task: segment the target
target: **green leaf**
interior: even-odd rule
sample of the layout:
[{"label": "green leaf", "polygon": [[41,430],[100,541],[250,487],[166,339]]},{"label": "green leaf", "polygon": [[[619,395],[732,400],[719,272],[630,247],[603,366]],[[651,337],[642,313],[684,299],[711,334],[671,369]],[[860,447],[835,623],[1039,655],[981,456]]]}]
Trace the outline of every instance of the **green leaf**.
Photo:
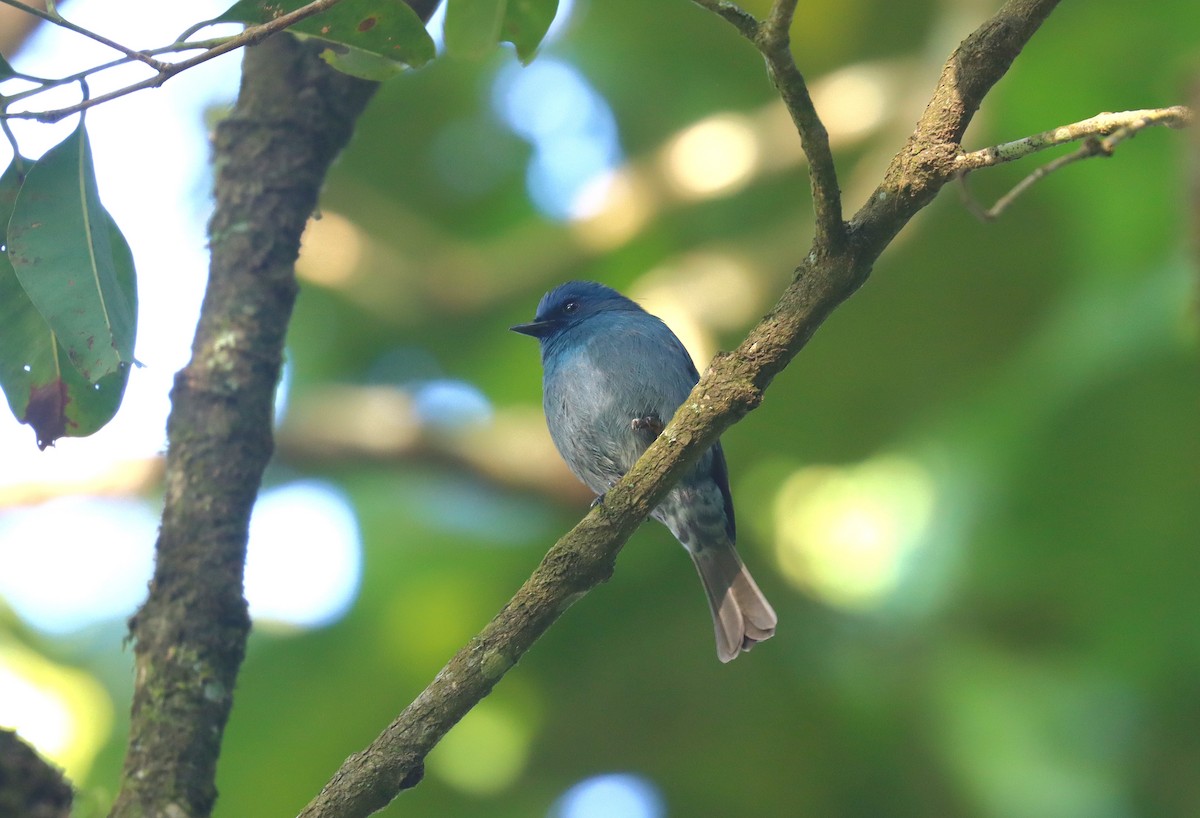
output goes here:
[{"label": "green leaf", "polygon": [[[301,39],[313,39],[326,45],[320,56],[336,69],[361,78],[380,81],[398,73],[406,66],[419,67],[434,58],[436,52],[434,44],[420,18],[403,0],[346,0],[328,10],[291,26],[288,30]],[[306,0],[240,0],[212,22],[238,22],[250,25],[264,23],[306,5]]]},{"label": "green leaf", "polygon": [[[129,371],[127,366],[92,385],[69,362],[67,354],[21,285],[6,253],[0,253],[0,382],[15,418],[34,427],[38,446],[43,449],[61,436],[86,436],[104,426],[115,414],[121,402]],[[29,163],[18,156],[0,178],[0,246],[7,243],[6,231],[23,179],[20,168]],[[122,285],[132,300],[134,280],[132,258],[128,245],[105,212]]]},{"label": "green leaf", "polygon": [[493,51],[500,38],[501,29],[506,13],[507,0],[450,0],[447,7],[444,31],[446,50],[451,56],[469,59],[478,59]]},{"label": "green leaf", "polygon": [[513,43],[516,48],[518,57],[524,65],[532,61],[540,44],[545,36],[557,13],[558,0],[508,0],[501,32],[501,40]]},{"label": "green leaf", "polygon": [[[318,55],[332,67],[343,73],[362,79],[382,82],[402,72],[405,68],[405,64],[382,57],[377,54],[331,42],[324,42],[325,47]],[[312,38],[296,33],[297,38],[302,40],[309,39],[320,42],[319,38]]]},{"label": "green leaf", "polygon": [[132,264],[127,247],[99,199],[88,137],[82,121],[74,131],[33,165],[21,186],[7,228],[7,254],[21,286],[51,329],[76,370],[91,384],[132,364],[136,327],[136,299]]}]

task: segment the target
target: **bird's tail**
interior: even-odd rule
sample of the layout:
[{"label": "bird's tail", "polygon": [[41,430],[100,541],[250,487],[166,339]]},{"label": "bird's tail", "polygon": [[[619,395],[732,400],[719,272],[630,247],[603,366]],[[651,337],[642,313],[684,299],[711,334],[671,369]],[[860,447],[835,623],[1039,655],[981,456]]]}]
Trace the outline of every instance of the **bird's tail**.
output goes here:
[{"label": "bird's tail", "polygon": [[727,541],[718,545],[709,545],[689,550],[702,581],[714,622],[718,657],[723,662],[728,662],[737,657],[741,651],[748,651],[757,643],[773,636],[777,622],[776,614],[742,562],[733,544]]}]

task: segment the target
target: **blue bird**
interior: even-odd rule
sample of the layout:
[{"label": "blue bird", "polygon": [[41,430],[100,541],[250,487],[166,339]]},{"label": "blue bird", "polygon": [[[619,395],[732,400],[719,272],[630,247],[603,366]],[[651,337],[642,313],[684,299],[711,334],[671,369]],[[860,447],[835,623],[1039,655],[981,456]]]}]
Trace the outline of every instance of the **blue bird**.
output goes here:
[{"label": "blue bird", "polygon": [[[686,349],[665,323],[613,289],[594,282],[572,281],[551,290],[540,300],[534,321],[510,329],[539,339],[543,369],[543,403],[551,437],[569,468],[600,499],[623,476],[656,438],[698,381],[699,375]],[[773,635],[778,618],[740,559],[735,547],[735,520],[724,455],[719,442],[710,448],[650,515],[673,533],[690,555],[700,575],[713,618],[719,660],[727,662]]]}]

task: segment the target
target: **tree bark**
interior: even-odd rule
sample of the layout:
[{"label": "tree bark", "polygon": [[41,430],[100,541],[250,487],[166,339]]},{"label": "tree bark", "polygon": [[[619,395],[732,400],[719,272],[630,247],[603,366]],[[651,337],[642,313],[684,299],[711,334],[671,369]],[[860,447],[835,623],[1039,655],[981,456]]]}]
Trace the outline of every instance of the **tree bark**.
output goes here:
[{"label": "tree bark", "polygon": [[20,816],[24,818],[68,818],[73,798],[72,790],[63,777],[62,772],[41,758],[34,749],[21,740],[14,731],[0,729],[0,816]]},{"label": "tree bark", "polygon": [[210,227],[212,253],[208,286],[188,365],[176,375],[169,421],[164,508],[149,598],[129,623],[135,647],[135,682],[129,742],[119,793],[110,815],[117,817],[199,818],[210,814],[216,797],[214,772],[250,625],[242,585],[249,516],[272,448],[273,405],[286,332],[297,289],[293,268],[302,233],[331,162],[344,145],[376,85],[333,72],[310,47],[280,34],[246,51],[241,89],[235,109],[218,127],[215,142],[216,204]]}]

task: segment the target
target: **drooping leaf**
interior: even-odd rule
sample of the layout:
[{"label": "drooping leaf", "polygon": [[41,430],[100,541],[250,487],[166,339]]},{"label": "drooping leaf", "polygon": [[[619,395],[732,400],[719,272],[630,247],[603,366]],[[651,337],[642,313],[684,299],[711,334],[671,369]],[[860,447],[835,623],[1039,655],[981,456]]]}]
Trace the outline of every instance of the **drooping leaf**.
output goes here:
[{"label": "drooping leaf", "polygon": [[[419,16],[402,0],[346,0],[323,13],[307,18],[287,29],[301,39],[315,39],[327,45],[320,56],[336,69],[360,78],[381,81],[401,71],[406,66],[419,67],[435,57],[435,46]],[[250,25],[264,23],[306,5],[306,0],[239,0],[213,22],[238,22]]]},{"label": "drooping leaf", "polygon": [[[72,366],[64,349],[21,285],[6,253],[0,253],[0,382],[15,418],[33,427],[39,447],[43,449],[61,436],[86,436],[104,426],[114,415],[121,402],[129,371],[124,365],[115,373],[103,377],[95,384],[90,383]],[[20,168],[30,163],[17,157],[0,178],[0,247],[7,243],[7,228],[23,179]],[[105,212],[119,272],[119,283],[132,301],[134,295],[134,279],[132,258],[128,244]]]},{"label": "drooping leaf", "polygon": [[518,57],[524,65],[532,61],[540,44],[545,36],[557,13],[558,0],[508,0],[506,7],[500,36],[503,41],[511,42],[516,48]]},{"label": "drooping leaf", "polygon": [[478,59],[494,50],[499,40],[501,29],[506,13],[507,0],[452,0],[447,5],[444,34],[447,53],[453,56],[471,59]]},{"label": "drooping leaf", "polygon": [[94,384],[132,364],[136,327],[136,301],[133,284],[133,271],[128,249],[99,200],[87,131],[82,123],[65,139],[39,159],[28,172],[16,198],[7,233],[7,255],[20,285],[51,329],[71,363],[84,380]]}]

